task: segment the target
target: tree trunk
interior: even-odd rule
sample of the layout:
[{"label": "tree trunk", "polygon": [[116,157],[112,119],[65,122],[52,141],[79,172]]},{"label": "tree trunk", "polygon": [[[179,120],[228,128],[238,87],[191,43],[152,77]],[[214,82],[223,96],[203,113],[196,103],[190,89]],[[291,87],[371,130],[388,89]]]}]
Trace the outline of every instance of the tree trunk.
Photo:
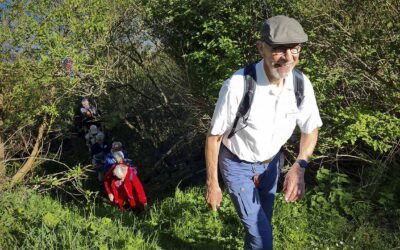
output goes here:
[{"label": "tree trunk", "polygon": [[44,119],[43,123],[40,125],[38,133],[35,144],[29,157],[26,163],[20,168],[16,174],[12,177],[10,185],[11,187],[22,180],[26,175],[27,173],[33,169],[35,165],[35,161],[37,156],[40,151],[40,143],[43,137],[45,131],[46,125],[46,119]]},{"label": "tree trunk", "polygon": [[[0,130],[0,184],[5,177],[6,173],[5,160],[4,143],[2,138],[1,129]],[[0,126],[2,126],[1,121],[0,122]]]},{"label": "tree trunk", "polygon": [[5,177],[6,172],[5,161],[4,140],[3,142],[3,94],[0,89],[0,184]]}]

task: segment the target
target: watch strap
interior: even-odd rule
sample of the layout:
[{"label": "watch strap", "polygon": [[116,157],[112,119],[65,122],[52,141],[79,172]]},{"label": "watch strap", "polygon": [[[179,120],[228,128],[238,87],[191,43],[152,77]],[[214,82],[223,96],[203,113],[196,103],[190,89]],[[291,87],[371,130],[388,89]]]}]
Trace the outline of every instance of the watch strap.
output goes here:
[{"label": "watch strap", "polygon": [[295,161],[300,165],[301,168],[306,169],[308,166],[308,162],[306,160],[302,159],[299,159]]}]

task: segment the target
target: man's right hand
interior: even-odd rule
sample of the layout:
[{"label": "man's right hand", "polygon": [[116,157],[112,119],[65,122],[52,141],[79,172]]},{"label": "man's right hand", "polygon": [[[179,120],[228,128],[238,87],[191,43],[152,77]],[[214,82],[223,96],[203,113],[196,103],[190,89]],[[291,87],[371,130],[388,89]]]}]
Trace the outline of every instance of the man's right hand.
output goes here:
[{"label": "man's right hand", "polygon": [[216,209],[219,207],[222,200],[222,192],[219,186],[218,185],[216,186],[209,186],[207,187],[207,191],[205,195],[206,201],[214,212],[218,210]]},{"label": "man's right hand", "polygon": [[206,165],[207,173],[207,190],[205,195],[206,201],[214,212],[216,211],[222,200],[222,192],[219,186],[218,177],[218,155],[220,147],[222,140],[222,135],[212,135],[208,133],[206,141],[205,152]]},{"label": "man's right hand", "polygon": [[114,201],[114,197],[113,194],[109,193],[111,194],[108,194],[109,199],[112,203]]}]

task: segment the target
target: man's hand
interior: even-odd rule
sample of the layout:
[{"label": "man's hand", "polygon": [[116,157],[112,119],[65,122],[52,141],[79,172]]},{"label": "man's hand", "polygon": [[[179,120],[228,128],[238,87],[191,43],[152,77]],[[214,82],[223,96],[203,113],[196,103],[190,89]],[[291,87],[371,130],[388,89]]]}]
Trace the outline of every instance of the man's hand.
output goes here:
[{"label": "man's hand", "polygon": [[108,194],[109,199],[112,203],[114,201],[114,197],[113,194],[109,193],[111,194]]},{"label": "man's hand", "polygon": [[283,191],[285,194],[285,200],[288,202],[294,202],[299,200],[304,197],[305,189],[304,175],[305,169],[301,168],[299,164],[298,163],[294,163],[286,175],[285,180],[283,186]]},{"label": "man's hand", "polygon": [[218,185],[216,186],[209,186],[207,187],[207,191],[205,195],[206,200],[209,205],[214,212],[218,210],[216,209],[219,207],[222,200],[222,192],[219,186]]}]

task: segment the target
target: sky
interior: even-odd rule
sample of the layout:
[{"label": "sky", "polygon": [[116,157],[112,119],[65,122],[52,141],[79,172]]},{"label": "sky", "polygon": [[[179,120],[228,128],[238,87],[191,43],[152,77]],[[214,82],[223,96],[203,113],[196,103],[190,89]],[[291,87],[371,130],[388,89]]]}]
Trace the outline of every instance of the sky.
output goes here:
[{"label": "sky", "polygon": [[13,0],[0,0],[0,9],[5,9],[12,1]]}]

